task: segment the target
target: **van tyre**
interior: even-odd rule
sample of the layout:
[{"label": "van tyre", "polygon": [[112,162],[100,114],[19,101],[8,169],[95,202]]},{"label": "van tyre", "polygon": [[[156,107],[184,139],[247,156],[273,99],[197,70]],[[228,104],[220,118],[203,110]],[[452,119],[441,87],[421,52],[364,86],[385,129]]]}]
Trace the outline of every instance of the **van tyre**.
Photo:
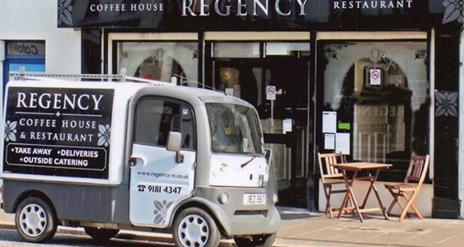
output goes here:
[{"label": "van tyre", "polygon": [[43,200],[37,197],[28,197],[19,204],[17,208],[15,218],[16,228],[19,234],[25,241],[38,243],[47,241],[53,237],[56,231],[57,227],[57,221],[54,212],[48,204]]},{"label": "van tyre", "polygon": [[219,230],[213,218],[205,211],[201,209],[196,207],[191,207],[193,208],[188,208],[182,211],[176,218],[173,225],[174,230],[173,235],[176,246],[183,247],[215,247],[219,246],[221,235]]},{"label": "van tyre", "polygon": [[112,238],[116,236],[119,232],[119,230],[115,229],[98,228],[92,227],[85,227],[84,229],[87,235],[88,234],[92,239],[102,242],[107,241]]},{"label": "van tyre", "polygon": [[276,238],[276,233],[275,233],[271,235],[264,235],[248,237],[249,238],[244,237],[240,237],[234,238],[235,242],[238,247],[272,247],[273,244]]}]

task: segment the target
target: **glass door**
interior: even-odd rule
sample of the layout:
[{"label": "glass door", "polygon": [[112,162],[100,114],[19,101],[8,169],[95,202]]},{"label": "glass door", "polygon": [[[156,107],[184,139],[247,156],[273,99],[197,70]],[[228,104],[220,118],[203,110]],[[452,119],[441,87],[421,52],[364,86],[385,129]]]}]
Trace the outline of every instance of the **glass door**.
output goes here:
[{"label": "glass door", "polygon": [[[273,161],[278,181],[280,205],[306,206],[305,195],[307,166],[306,157],[308,149],[308,104],[308,81],[309,59],[289,56],[268,56],[263,59],[242,59],[214,60],[213,65],[213,84],[215,88],[243,99],[254,105],[259,113],[266,145],[273,149]],[[275,92],[275,100],[270,100],[269,85],[276,88],[270,93]]]}]

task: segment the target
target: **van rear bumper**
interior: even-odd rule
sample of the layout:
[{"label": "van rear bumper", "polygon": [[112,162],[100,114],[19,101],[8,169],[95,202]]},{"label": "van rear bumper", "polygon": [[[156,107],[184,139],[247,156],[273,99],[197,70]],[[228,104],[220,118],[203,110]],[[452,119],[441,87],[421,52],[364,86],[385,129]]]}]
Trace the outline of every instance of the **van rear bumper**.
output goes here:
[{"label": "van rear bumper", "polygon": [[[280,216],[272,200],[272,196],[267,192],[265,188],[244,188],[204,187],[202,188],[197,188],[194,199],[201,203],[206,205],[214,215],[221,225],[228,237],[239,236],[263,235],[276,233],[280,225]],[[265,205],[255,206],[243,205],[243,195],[247,193],[267,193],[267,201]],[[226,193],[228,196],[227,203],[221,204],[218,199],[220,195]]]}]

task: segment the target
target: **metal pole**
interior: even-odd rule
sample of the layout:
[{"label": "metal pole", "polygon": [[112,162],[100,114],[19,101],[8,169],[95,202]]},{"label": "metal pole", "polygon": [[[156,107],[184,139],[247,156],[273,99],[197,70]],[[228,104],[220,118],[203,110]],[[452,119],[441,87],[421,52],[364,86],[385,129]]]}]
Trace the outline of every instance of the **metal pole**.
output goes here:
[{"label": "metal pole", "polygon": [[274,125],[274,100],[271,100],[271,133],[272,133]]}]

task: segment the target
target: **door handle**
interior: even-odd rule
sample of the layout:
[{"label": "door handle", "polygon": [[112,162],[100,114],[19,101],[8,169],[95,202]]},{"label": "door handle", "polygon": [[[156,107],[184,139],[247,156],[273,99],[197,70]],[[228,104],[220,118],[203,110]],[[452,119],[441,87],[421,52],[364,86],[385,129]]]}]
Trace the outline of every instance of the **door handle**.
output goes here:
[{"label": "door handle", "polygon": [[132,167],[134,167],[141,163],[142,163],[142,159],[137,157],[131,157],[129,160],[129,165]]}]

